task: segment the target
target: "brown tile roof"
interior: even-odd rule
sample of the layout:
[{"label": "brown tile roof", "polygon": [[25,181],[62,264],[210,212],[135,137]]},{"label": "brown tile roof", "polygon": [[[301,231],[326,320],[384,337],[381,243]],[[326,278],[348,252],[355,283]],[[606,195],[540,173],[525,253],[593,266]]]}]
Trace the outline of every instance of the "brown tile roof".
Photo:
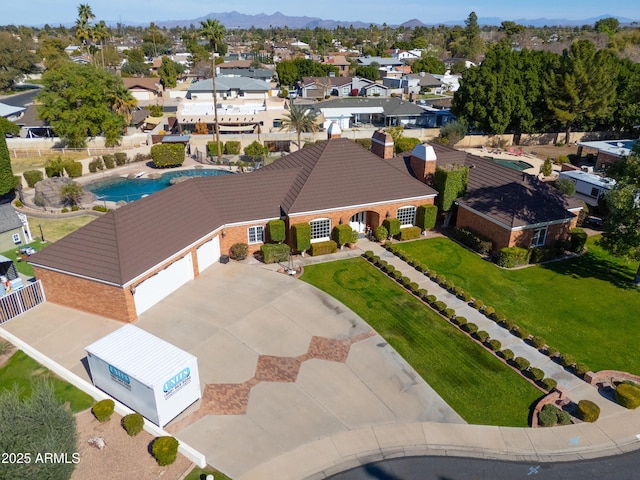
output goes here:
[{"label": "brown tile roof", "polygon": [[160,78],[144,77],[139,78],[133,77],[126,77],[122,78],[123,84],[129,89],[140,88],[156,92],[161,88],[158,86],[160,83]]},{"label": "brown tile roof", "polygon": [[348,139],[333,139],[281,158],[268,166],[249,174],[193,178],[112,211],[30,257],[30,263],[44,268],[57,270],[117,285],[124,285],[226,224],[278,218],[285,213],[296,213],[409,198],[435,196],[434,190],[395,168]]},{"label": "brown tile roof", "polygon": [[251,67],[252,61],[250,60],[234,60],[232,61],[224,62],[224,63],[217,65],[220,69],[239,68],[245,68],[247,69]]},{"label": "brown tile roof", "polygon": [[498,164],[488,159],[462,152],[436,143],[432,143],[437,157],[437,166],[441,167],[452,164],[462,164],[469,167],[467,194],[457,201],[458,203],[490,217],[496,221],[511,228],[573,218],[573,214],[568,209],[580,208],[580,204],[573,199],[564,195],[557,190],[533,176]]},{"label": "brown tile roof", "polygon": [[390,164],[346,138],[339,138],[323,142],[282,158],[261,170],[289,169],[294,168],[299,169],[299,175],[286,196],[283,205],[285,213],[292,214],[311,211],[397,200],[406,198],[436,196],[436,191]]},{"label": "brown tile roof", "polygon": [[303,77],[302,82],[303,86],[308,86],[316,83],[329,86],[336,87],[342,86],[350,83],[354,80],[352,76],[338,76],[334,77]]},{"label": "brown tile roof", "polygon": [[342,66],[349,66],[350,64],[346,57],[342,55],[337,55],[331,56],[330,54],[329,56],[325,56],[322,62],[320,63]]}]

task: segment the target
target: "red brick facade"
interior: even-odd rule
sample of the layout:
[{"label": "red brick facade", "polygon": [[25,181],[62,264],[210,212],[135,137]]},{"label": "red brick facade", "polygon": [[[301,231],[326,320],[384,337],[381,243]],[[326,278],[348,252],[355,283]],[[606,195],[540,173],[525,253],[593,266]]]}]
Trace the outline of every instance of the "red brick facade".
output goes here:
[{"label": "red brick facade", "polygon": [[260,250],[263,243],[259,243],[249,244],[249,227],[257,226],[261,226],[264,228],[265,238],[267,231],[267,222],[259,222],[243,225],[236,225],[228,227],[224,227],[223,232],[220,236],[221,254],[224,255],[229,255],[229,253],[231,246],[237,243],[244,243],[248,244],[250,255]]},{"label": "red brick facade", "polygon": [[[531,228],[512,230],[492,222],[465,208],[459,208],[457,215],[456,226],[469,228],[480,235],[493,241],[494,245],[494,251],[496,252],[505,247],[520,246],[520,247],[529,248],[532,242],[534,234],[538,228]],[[544,246],[551,247],[558,241],[569,237],[570,229],[575,228],[578,218],[576,215],[574,218],[564,223],[558,224],[554,224],[546,226],[547,230],[546,238]]]}]

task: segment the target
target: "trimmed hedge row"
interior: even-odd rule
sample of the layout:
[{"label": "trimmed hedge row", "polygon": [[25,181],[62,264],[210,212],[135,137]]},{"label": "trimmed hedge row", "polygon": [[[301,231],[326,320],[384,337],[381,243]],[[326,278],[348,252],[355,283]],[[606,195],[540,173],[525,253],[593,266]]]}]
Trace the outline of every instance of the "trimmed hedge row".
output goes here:
[{"label": "trimmed hedge row", "polygon": [[312,243],[309,249],[310,254],[313,256],[323,255],[327,254],[336,253],[338,248],[336,242],[332,240],[327,241]]},{"label": "trimmed hedge row", "polygon": [[628,409],[634,409],[640,406],[640,387],[634,384],[626,383],[621,383],[617,385],[615,392],[615,396],[616,402]]},{"label": "trimmed hedge row", "polygon": [[493,249],[493,242],[481,236],[472,230],[464,227],[455,227],[452,232],[453,237],[462,244],[483,255],[488,255]]}]

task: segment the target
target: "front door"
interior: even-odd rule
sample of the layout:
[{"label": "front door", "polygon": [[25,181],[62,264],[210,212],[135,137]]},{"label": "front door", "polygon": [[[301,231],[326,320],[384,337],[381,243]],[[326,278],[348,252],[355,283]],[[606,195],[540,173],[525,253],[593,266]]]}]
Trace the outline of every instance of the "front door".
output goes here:
[{"label": "front door", "polygon": [[366,229],[366,211],[357,213],[350,218],[350,225],[352,229],[359,233],[365,233]]}]

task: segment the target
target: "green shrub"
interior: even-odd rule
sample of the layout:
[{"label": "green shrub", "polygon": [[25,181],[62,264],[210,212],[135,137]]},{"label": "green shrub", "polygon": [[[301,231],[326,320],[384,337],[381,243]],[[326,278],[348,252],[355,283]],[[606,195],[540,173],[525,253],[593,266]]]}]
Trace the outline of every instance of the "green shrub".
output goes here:
[{"label": "green shrub", "polygon": [[60,155],[55,158],[46,161],[44,167],[47,178],[58,177],[63,176],[64,172],[64,166],[66,162]]},{"label": "green shrub", "polygon": [[385,266],[384,269],[384,270],[387,274],[392,275],[396,270],[396,268],[392,265],[388,264],[390,265]]},{"label": "green shrub", "polygon": [[523,371],[527,370],[530,366],[530,364],[529,360],[523,357],[516,357],[514,360],[514,364],[516,365],[519,370]]},{"label": "green shrub", "polygon": [[506,329],[510,331],[514,329],[516,325],[515,326],[515,322],[511,319],[507,318],[505,318],[500,324]]},{"label": "green shrub", "polygon": [[514,358],[514,354],[513,351],[509,349],[504,349],[506,350],[502,350],[501,354],[504,359],[508,361],[513,359]]},{"label": "green shrub", "polygon": [[375,230],[374,236],[378,242],[381,242],[388,238],[389,234],[387,228],[383,225],[379,225]]},{"label": "green shrub", "polygon": [[394,147],[396,153],[408,152],[412,150],[415,146],[421,143],[420,139],[411,137],[400,137],[395,143]]},{"label": "green shrub", "polygon": [[289,257],[290,247],[286,244],[263,244],[260,249],[261,249],[262,257],[264,263],[268,264],[287,261]]},{"label": "green shrub", "polygon": [[542,387],[546,390],[549,391],[553,390],[557,386],[557,382],[555,379],[551,378],[544,378],[541,382]]},{"label": "green shrub", "polygon": [[477,332],[475,336],[479,340],[483,343],[486,342],[489,337],[489,333],[485,331],[481,330]]},{"label": "green shrub", "polygon": [[419,289],[416,293],[420,298],[426,301],[427,295],[428,297],[428,293],[427,289],[421,288],[423,289]]},{"label": "green shrub", "polygon": [[[238,141],[227,141],[224,146],[224,153],[228,155],[239,155],[241,151],[241,143]],[[216,154],[217,156],[217,152],[216,150]]]},{"label": "green shrub", "polygon": [[526,328],[522,327],[515,327],[512,331],[515,335],[519,337],[519,338],[526,339],[530,336],[530,333]]},{"label": "green shrub", "polygon": [[[557,413],[553,410],[557,410],[556,406],[550,405],[544,405],[540,412],[538,414],[538,424],[542,427],[551,427],[557,425]],[[544,408],[550,406],[552,408]]]},{"label": "green shrub", "polygon": [[372,142],[371,138],[357,138],[359,139],[355,139],[355,142],[367,150],[371,150],[370,149]]},{"label": "green shrub", "polygon": [[104,422],[108,421],[111,417],[113,413],[115,408],[115,402],[111,399],[104,399],[94,404],[92,408],[92,412],[97,420],[100,422]]},{"label": "green shrub", "polygon": [[577,253],[581,252],[583,250],[587,240],[587,233],[583,229],[579,228],[573,228],[570,232],[571,251]]},{"label": "green shrub", "polygon": [[576,413],[576,417],[581,420],[585,422],[594,422],[598,420],[600,412],[599,406],[593,402],[588,400],[580,400],[578,403]]},{"label": "green shrub", "polygon": [[590,368],[584,363],[576,363],[574,367],[574,371],[577,376],[583,377],[586,373],[590,371]]},{"label": "green shrub", "polygon": [[546,350],[545,351],[546,355],[547,355],[550,357],[554,357],[558,355],[559,353],[558,349],[555,349],[557,348],[547,346]]},{"label": "green shrub", "polygon": [[442,301],[436,301],[434,304],[434,308],[440,312],[444,312],[447,307],[446,303]]},{"label": "green shrub", "polygon": [[569,367],[573,366],[576,362],[576,360],[574,356],[569,354],[562,354],[560,362],[563,367]]},{"label": "green shrub", "polygon": [[532,345],[536,348],[539,349],[543,348],[546,344],[546,340],[542,337],[538,336],[533,336],[531,340]]},{"label": "green shrub", "polygon": [[352,233],[352,229],[349,224],[342,224],[334,227],[332,231],[332,236],[333,240],[338,244],[336,245],[342,246],[348,243],[351,243]]},{"label": "green shrub", "polygon": [[14,202],[15,206],[19,208],[23,206],[22,202],[18,199],[17,198]]},{"label": "green shrub", "polygon": [[82,176],[83,172],[83,166],[81,162],[75,161],[67,161],[64,166],[65,171],[68,177],[73,178],[77,178]]},{"label": "green shrub", "polygon": [[154,166],[157,168],[162,168],[177,167],[182,165],[185,159],[185,146],[181,144],[156,144],[151,147],[151,154]]},{"label": "green shrub", "polygon": [[541,381],[544,377],[545,374],[544,371],[540,369],[535,367],[531,367],[529,371],[530,375],[533,380],[537,382]]},{"label": "green shrub", "polygon": [[[213,141],[209,141],[207,144],[207,148],[208,156],[211,157],[217,157],[218,153],[218,146],[217,142]],[[220,141],[220,152],[224,154],[224,143]]]},{"label": "green shrub", "polygon": [[544,262],[552,260],[557,257],[557,248],[539,247],[534,248],[530,249],[530,254],[529,263],[535,264]]},{"label": "green shrub", "polygon": [[432,270],[430,270],[428,274],[429,278],[435,282],[438,275],[436,271]]},{"label": "green shrub", "polygon": [[615,392],[615,396],[616,402],[628,409],[634,409],[640,406],[640,388],[637,386],[625,383],[621,383],[617,385]]},{"label": "green shrub", "polygon": [[428,268],[427,266],[420,263],[419,263],[415,265],[416,270],[420,272],[420,273],[424,273],[428,272]]},{"label": "green shrub", "polygon": [[68,213],[69,211],[70,210],[66,207],[65,207],[61,209],[61,213]]},{"label": "green shrub", "polygon": [[92,173],[96,173],[99,169],[101,172],[104,168],[104,164],[101,158],[99,157],[95,157],[88,165],[89,171]]},{"label": "green shrub", "polygon": [[477,300],[474,300],[473,306],[475,309],[480,311],[481,310],[484,308],[484,304],[481,300],[475,299]]},{"label": "green shrub", "polygon": [[101,157],[104,163],[104,164],[107,169],[111,169],[115,168],[116,165],[114,156],[110,154],[106,154]]},{"label": "green shrub", "polygon": [[529,263],[530,254],[530,250],[525,248],[517,247],[504,248],[500,249],[499,255],[497,263],[500,266],[506,268],[511,268],[522,265],[525,265]]},{"label": "green shrub", "polygon": [[383,226],[387,229],[389,236],[393,237],[399,234],[400,232],[400,220],[396,218],[388,218],[383,221]]},{"label": "green shrub", "polygon": [[166,466],[175,462],[177,456],[179,444],[178,440],[170,436],[162,436],[157,438],[156,438],[152,445],[152,453],[160,466]]},{"label": "green shrub", "polygon": [[71,211],[74,212],[79,210],[79,209],[78,205],[75,205],[75,204],[71,206]]},{"label": "green shrub", "polygon": [[368,250],[363,253],[363,254],[368,260],[372,260],[375,255],[373,251],[369,250]]},{"label": "green shrub", "polygon": [[395,270],[392,273],[391,271],[391,275],[394,279],[399,281],[402,277],[403,276],[401,271],[393,269]]},{"label": "green shrub", "polygon": [[37,182],[44,180],[44,173],[40,170],[28,170],[23,172],[23,176],[29,188],[33,188]]},{"label": "green shrub", "polygon": [[295,224],[291,227],[292,229],[293,242],[295,250],[299,252],[305,251],[309,249],[311,245],[311,227],[309,223],[302,223],[298,224]]},{"label": "green shrub", "polygon": [[454,323],[459,326],[462,327],[467,324],[467,320],[465,317],[461,316],[456,316],[453,320]]},{"label": "green shrub", "polygon": [[402,241],[416,239],[420,238],[421,234],[421,228],[413,226],[415,227],[407,227],[401,228],[399,234],[395,236],[398,240]]},{"label": "green shrub", "polygon": [[238,261],[243,260],[247,257],[248,253],[248,244],[240,242],[233,244],[230,248],[229,253],[231,258]]},{"label": "green shrub", "polygon": [[122,425],[125,430],[129,436],[135,436],[140,433],[143,429],[144,425],[144,420],[141,414],[137,413],[133,413],[125,416],[122,420]]},{"label": "green shrub", "polygon": [[558,408],[557,415],[558,421],[558,425],[562,425],[562,426],[571,424],[571,417],[569,413],[563,410],[559,409]]},{"label": "green shrub", "polygon": [[114,155],[115,161],[117,166],[122,166],[126,164],[127,162],[127,154],[124,152],[116,152]]},{"label": "green shrub", "polygon": [[455,285],[452,281],[448,280],[446,280],[443,284],[442,286],[448,291],[452,293],[454,293],[455,289]]},{"label": "green shrub", "polygon": [[405,286],[408,286],[411,282],[410,278],[406,276],[402,276],[400,279],[400,283]]},{"label": "green shrub", "polygon": [[315,256],[329,254],[337,252],[337,246],[336,242],[332,240],[327,241],[312,243],[309,251],[312,256]]},{"label": "green shrub", "polygon": [[427,204],[419,206],[416,211],[416,226],[422,230],[429,230],[434,228],[436,224],[438,210],[436,206]]},{"label": "green shrub", "polygon": [[451,319],[455,317],[455,310],[451,308],[446,308],[443,313],[447,318]]},{"label": "green shrub", "polygon": [[418,283],[414,282],[410,282],[412,283],[409,283],[408,287],[412,292],[417,294],[418,290],[419,292],[419,287]]},{"label": "green shrub", "polygon": [[377,266],[384,270],[384,269],[388,264],[389,263],[385,261],[380,259],[380,257],[376,256],[374,256],[373,261]]},{"label": "green shrub", "polygon": [[483,314],[488,317],[493,317],[491,316],[495,313],[495,309],[493,307],[489,306],[485,306],[482,311]]},{"label": "green shrub", "polygon": [[276,243],[281,243],[285,241],[286,237],[286,230],[285,223],[281,218],[276,220],[272,220],[267,223],[267,237],[269,242]]},{"label": "green shrub", "polygon": [[501,343],[499,340],[495,339],[490,339],[488,342],[488,344],[494,352],[495,351],[499,351],[501,348]]},{"label": "green shrub", "polygon": [[434,295],[428,295],[426,300],[429,305],[434,305],[437,300],[437,297]]},{"label": "green shrub", "polygon": [[455,227],[453,230],[453,237],[462,244],[483,255],[489,254],[493,248],[493,243],[492,241],[482,237],[475,232],[467,228],[461,227]]},{"label": "green shrub", "polygon": [[472,335],[476,333],[478,331],[478,327],[476,324],[469,322],[462,327],[467,333],[468,333]]},{"label": "green shrub", "polygon": [[440,285],[444,285],[446,282],[446,278],[444,275],[438,274],[436,277],[435,281]]},{"label": "green shrub", "polygon": [[472,299],[472,298],[471,294],[465,291],[463,291],[460,297],[463,301],[468,302]]},{"label": "green shrub", "polygon": [[92,210],[100,212],[107,212],[111,210],[101,205],[94,205],[92,208]]}]

